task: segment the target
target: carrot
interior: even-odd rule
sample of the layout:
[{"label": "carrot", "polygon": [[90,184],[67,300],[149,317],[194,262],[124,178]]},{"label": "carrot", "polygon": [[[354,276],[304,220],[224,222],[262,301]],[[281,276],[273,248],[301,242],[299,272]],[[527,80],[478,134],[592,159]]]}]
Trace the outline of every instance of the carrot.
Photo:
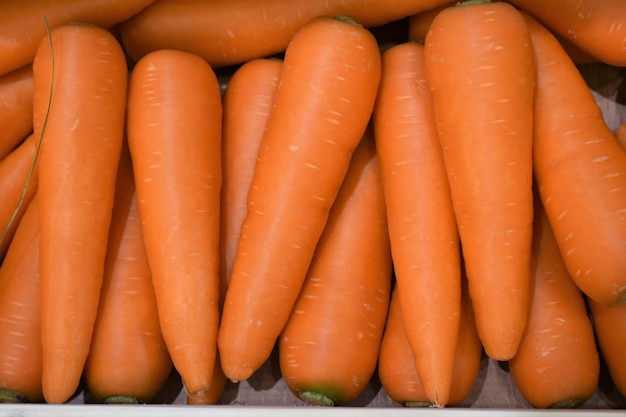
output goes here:
[{"label": "carrot", "polygon": [[19,224],[4,261],[0,269],[0,337],[0,402],[39,402],[43,400],[41,381],[42,367],[39,299],[40,295],[39,268],[39,234],[38,201],[35,195],[29,204]]},{"label": "carrot", "polygon": [[0,260],[4,257],[20,220],[37,189],[37,173],[32,171],[36,152],[34,134],[30,136],[20,144],[0,161],[0,196],[2,196],[2,205],[0,205]]},{"label": "carrot", "polygon": [[599,379],[599,358],[593,331],[583,296],[566,269],[552,230],[540,202],[535,203],[535,221],[531,262],[532,275],[531,280],[533,292],[531,298],[526,329],[516,354],[508,363],[511,377],[524,398],[535,408],[575,408],[580,406],[590,398],[597,388]]},{"label": "carrot", "polygon": [[529,259],[532,235],[532,132],[534,73],[530,37],[524,19],[516,9],[504,2],[468,4],[446,8],[435,17],[425,41],[426,72],[433,97],[433,103],[448,176],[478,330],[487,355],[496,360],[508,360],[514,355],[525,325],[529,294]]},{"label": "carrot", "polygon": [[611,65],[620,66],[626,66],[626,24],[624,24],[626,17],[626,9],[622,0],[557,0],[548,2],[541,0],[509,0],[510,3],[523,10],[543,24],[561,38],[601,61]]},{"label": "carrot", "polygon": [[134,15],[153,2],[154,0],[95,0],[90,1],[74,0],[31,0],[27,1],[17,0],[3,0],[3,12],[0,16],[0,76],[21,67],[32,63],[41,40],[46,34],[45,18],[50,29],[72,22],[85,22],[104,27],[108,27],[127,19]]},{"label": "carrot", "polygon": [[615,129],[614,134],[618,142],[622,148],[622,149],[626,151],[626,122],[623,122]]},{"label": "carrot", "polygon": [[[33,63],[35,137],[41,139],[38,167],[40,216],[41,310],[42,314],[43,390],[46,401],[52,403],[67,402],[78,386],[88,352],[97,311],[115,189],[115,182],[123,135],[127,84],[127,68],[124,54],[119,44],[109,32],[96,26],[73,24],[58,27],[42,40]],[[50,99],[51,103],[45,130],[43,126]]]},{"label": "carrot", "polygon": [[318,1],[268,0],[263,1],[251,0],[217,0],[213,1],[187,0],[183,1],[157,1],[121,25],[122,40],[130,56],[136,60],[150,51],[166,48],[180,49],[200,55],[214,67],[222,67],[245,62],[257,58],[266,57],[283,52],[296,32],[311,19],[322,15],[327,16],[346,15],[367,27],[378,26],[395,21],[451,0],[403,0],[391,2],[384,0],[340,0]]},{"label": "carrot", "polygon": [[219,322],[219,238],[221,166],[221,129],[222,109],[219,83],[211,67],[199,57],[185,52],[170,50],[162,50],[146,56],[136,64],[130,79],[128,105],[128,140],[134,167],[138,204],[146,250],[152,275],[162,333],[176,369],[181,376],[187,395],[195,398],[194,402],[202,402],[211,384],[217,349],[216,341]]},{"label": "carrot", "polygon": [[0,76],[0,157],[1,160],[32,132],[33,128],[33,90],[32,65],[26,65],[7,74]]},{"label": "carrot", "polygon": [[432,99],[426,78],[424,60],[424,47],[416,43],[403,43],[386,50],[383,55],[381,83],[374,113],[374,122],[387,208],[392,252],[400,302],[407,325],[405,329],[415,360],[415,365],[430,401],[437,406],[446,406],[451,388],[461,308],[461,277],[460,244],[447,175],[434,117]]},{"label": "carrot", "polygon": [[588,304],[592,319],[594,331],[598,345],[612,381],[618,391],[622,396],[626,396],[626,363],[624,360],[624,353],[626,350],[626,305],[608,306],[598,303],[591,299],[587,298]]},{"label": "carrot", "polygon": [[228,83],[223,96],[223,140],[222,147],[223,180],[221,195],[220,249],[221,253],[220,275],[226,287],[232,272],[232,265],[237,248],[241,226],[247,210],[246,204],[248,192],[255,168],[261,141],[267,120],[272,107],[282,65],[282,61],[270,59],[255,59],[244,64],[236,70]]},{"label": "carrot", "polygon": [[408,41],[417,42],[423,44],[427,33],[428,33],[430,26],[436,15],[442,10],[448,7],[454,6],[457,2],[455,1],[450,1],[413,15],[408,17]]},{"label": "carrot", "polygon": [[568,271],[579,288],[588,296],[598,302],[609,305],[626,302],[626,195],[626,154],[621,148],[603,118],[602,112],[577,68],[554,37],[546,28],[526,14],[532,36],[538,75],[535,103],[534,150],[533,162],[539,193]]},{"label": "carrot", "polygon": [[[396,283],[391,299],[388,316],[379,354],[378,373],[382,386],[393,401],[397,402],[407,407],[428,407],[433,406],[433,402],[426,392],[420,375],[416,369],[413,354],[405,332],[405,322],[400,304],[399,291]],[[467,280],[462,279],[462,305],[457,348],[454,361],[454,372],[447,406],[460,406],[474,388],[480,369],[483,348],[476,329],[473,311],[467,288]]]},{"label": "carrot", "polygon": [[362,26],[326,16],[313,19],[294,36],[286,51],[273,109],[268,119],[248,197],[248,211],[243,223],[225,303],[218,339],[222,365],[226,376],[232,380],[245,380],[268,358],[296,300],[311,261],[315,247],[327,220],[329,211],[349,166],[352,153],[362,137],[370,118],[380,78],[380,55],[376,41],[372,34]]},{"label": "carrot", "polygon": [[375,371],[390,298],[392,265],[385,205],[373,131],[369,128],[355,151],[347,174],[330,212],[324,232],[320,238],[300,293],[279,340],[278,349],[281,374],[287,386],[295,396],[308,403],[329,406],[346,404],[356,399],[366,387]]},{"label": "carrot", "polygon": [[117,176],[115,200],[111,222],[101,295],[89,353],[85,366],[84,375],[87,390],[98,400],[110,403],[130,403],[149,402],[163,386],[172,369],[172,362],[161,333],[150,269],[145,251],[137,205],[132,164],[127,146],[123,146]]}]

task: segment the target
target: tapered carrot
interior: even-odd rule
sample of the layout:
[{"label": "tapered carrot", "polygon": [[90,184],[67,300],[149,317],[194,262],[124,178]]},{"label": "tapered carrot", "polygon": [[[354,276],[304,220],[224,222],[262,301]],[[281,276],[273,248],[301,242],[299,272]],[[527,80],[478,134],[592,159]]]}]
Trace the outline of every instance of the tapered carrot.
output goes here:
[{"label": "tapered carrot", "polygon": [[33,90],[32,65],[26,65],[23,67],[15,70],[7,74],[0,76],[0,159],[4,158],[12,150],[32,132],[33,128]]},{"label": "tapered carrot", "polygon": [[554,33],[594,57],[610,65],[626,66],[626,9],[622,0],[555,0],[547,2],[542,0],[509,0],[510,3],[520,8],[541,22]]},{"label": "tapered carrot", "polygon": [[108,27],[127,19],[134,15],[155,0],[99,0],[93,1],[71,0],[31,0],[27,1],[17,0],[3,0],[0,18],[0,75],[32,63],[40,41],[46,34],[46,26],[45,19],[50,29],[69,23],[78,21]]},{"label": "tapered carrot", "polygon": [[461,306],[461,269],[459,236],[442,151],[437,132],[431,95],[426,78],[424,60],[424,47],[416,43],[404,43],[387,49],[383,55],[382,77],[374,115],[374,122],[389,222],[389,231],[399,296],[406,324],[405,329],[425,391],[433,404],[443,406],[447,404],[452,382]]},{"label": "tapered carrot", "polygon": [[580,289],[588,296],[598,302],[609,305],[626,302],[626,195],[626,155],[604,121],[602,112],[577,68],[551,33],[527,14],[537,65],[537,87],[535,100],[533,165],[540,196],[568,271]]},{"label": "tapered carrot", "polygon": [[233,262],[237,248],[241,226],[247,210],[247,195],[255,168],[261,140],[273,103],[282,65],[282,61],[270,59],[256,59],[246,63],[237,69],[229,81],[223,96],[223,147],[222,151],[223,179],[221,201],[220,245],[221,255],[220,275],[226,285],[230,277]]},{"label": "tapered carrot", "polygon": [[425,41],[425,49],[427,76],[432,93],[436,119],[451,191],[478,330],[487,355],[496,360],[510,359],[514,354],[524,329],[529,295],[529,261],[532,233],[532,156],[534,69],[529,33],[524,19],[516,9],[504,2],[468,4],[446,8],[435,17]]},{"label": "tapered carrot", "polygon": [[194,402],[202,402],[211,384],[217,349],[216,341],[219,321],[219,238],[221,167],[221,131],[222,109],[219,83],[211,67],[199,57],[185,52],[170,50],[162,50],[146,56],[136,64],[130,79],[128,105],[128,140],[134,167],[139,212],[142,222],[142,231],[152,275],[162,333],[176,369],[182,378],[187,395],[195,398]]},{"label": "tapered carrot", "polygon": [[363,392],[375,371],[390,298],[392,265],[384,196],[372,128],[368,130],[354,154],[344,181],[330,212],[328,221],[317,246],[301,291],[279,340],[278,348],[281,373],[287,386],[295,396],[309,403],[328,406],[347,404]]},{"label": "tapered carrot", "polygon": [[309,266],[315,247],[325,225],[329,211],[349,166],[351,155],[362,137],[370,118],[380,78],[380,53],[375,39],[369,31],[356,24],[329,17],[320,17],[311,21],[294,36],[286,51],[273,109],[269,117],[248,197],[248,210],[242,226],[239,244],[226,297],[218,340],[223,369],[228,379],[246,380],[269,356],[294,304]]},{"label": "tapered carrot", "polygon": [[536,408],[575,408],[580,406],[590,398],[598,386],[599,374],[599,358],[592,326],[588,316],[583,295],[568,273],[549,223],[540,202],[535,203],[535,222],[531,261],[533,293],[529,308],[527,325],[516,355],[508,362],[511,377],[519,390],[527,401]]},{"label": "tapered carrot", "polygon": [[[91,25],[73,24],[58,27],[42,40],[33,64],[35,138],[42,138],[38,164],[38,192],[40,208],[40,241],[43,372],[43,391],[47,403],[61,403],[69,400],[78,386],[88,352],[99,301],[107,242],[114,197],[116,176],[123,135],[127,84],[127,68],[124,54],[119,44],[107,30]],[[43,120],[47,117],[47,124],[42,133]],[[50,114],[46,113],[50,103]]]},{"label": "tapered carrot", "polygon": [[35,165],[36,143],[35,134],[30,136],[20,144],[0,161],[0,194],[2,201],[0,208],[0,260],[4,257],[19,222],[36,191],[38,182]]},{"label": "tapered carrot", "polygon": [[84,376],[87,390],[97,399],[109,403],[145,403],[153,399],[165,383],[172,369],[172,362],[161,333],[152,279],[141,231],[141,221],[138,214],[132,163],[128,149],[124,146],[119,163],[115,199],[109,235],[101,295],[89,354],[85,365]]},{"label": "tapered carrot", "polygon": [[41,386],[42,364],[40,318],[39,243],[38,199],[35,195],[28,205],[20,222],[0,270],[0,343],[0,402],[39,402],[43,400],[42,385]]},{"label": "tapered carrot", "polygon": [[[402,314],[397,284],[392,293],[388,316],[379,354],[378,373],[382,386],[391,399],[407,407],[433,407],[433,402],[426,392],[420,374],[416,371],[414,357],[405,332],[405,321]],[[453,380],[447,406],[458,406],[463,402],[473,389],[479,373],[483,348],[477,332],[470,298],[467,289],[467,283],[465,278],[462,282],[462,306],[459,329],[457,349],[455,355]]]},{"label": "tapered carrot", "polygon": [[367,27],[376,26],[395,21],[446,2],[450,0],[402,0],[390,2],[385,0],[341,0],[319,1],[267,0],[263,1],[251,0],[219,0],[213,1],[188,0],[184,1],[158,1],[122,24],[121,29],[123,42],[131,57],[136,60],[150,51],[166,48],[173,48],[195,53],[203,57],[215,68],[242,63],[255,58],[265,57],[284,51],[293,35],[311,19],[321,15],[328,16],[343,15],[348,16]]}]

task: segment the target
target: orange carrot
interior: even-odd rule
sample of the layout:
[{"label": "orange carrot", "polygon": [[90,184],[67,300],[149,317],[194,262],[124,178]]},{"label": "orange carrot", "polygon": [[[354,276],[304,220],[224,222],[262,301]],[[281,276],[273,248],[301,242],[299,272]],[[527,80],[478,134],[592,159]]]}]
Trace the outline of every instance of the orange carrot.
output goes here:
[{"label": "orange carrot", "polygon": [[561,38],[569,42],[594,57],[608,64],[618,66],[626,66],[626,10],[623,0],[554,0],[550,1],[538,0],[509,0],[509,2],[523,10],[542,23]]},{"label": "orange carrot", "polygon": [[89,353],[85,366],[84,375],[87,390],[98,400],[108,403],[145,403],[154,398],[169,376],[172,369],[172,362],[161,333],[150,269],[145,251],[137,205],[132,165],[128,148],[124,145],[118,169],[115,200],[110,228],[101,295]]},{"label": "orange carrot", "polygon": [[33,128],[33,90],[32,65],[27,65],[0,77],[0,159],[4,158],[12,150],[32,132]]},{"label": "orange carrot", "polygon": [[535,203],[535,222],[531,263],[532,274],[531,281],[533,290],[528,315],[527,325],[516,355],[509,362],[510,375],[517,387],[527,401],[536,408],[575,408],[580,406],[590,398],[598,386],[599,374],[599,358],[593,331],[583,296],[566,269],[554,236],[540,202]]},{"label": "orange carrot", "polygon": [[264,130],[272,107],[282,65],[282,61],[270,59],[258,59],[247,62],[237,69],[229,81],[223,97],[223,147],[222,152],[223,178],[221,200],[221,222],[220,233],[221,257],[220,276],[226,286],[232,272],[232,265],[237,248],[241,226],[247,210],[246,204],[248,192],[254,171]]},{"label": "orange carrot", "polygon": [[21,67],[32,63],[40,41],[46,34],[46,26],[45,19],[50,29],[72,22],[84,22],[106,27],[113,25],[129,18],[153,2],[155,0],[94,0],[90,1],[74,0],[31,0],[27,1],[17,0],[3,0],[0,18],[0,76]]},{"label": "orange carrot", "polygon": [[596,302],[591,299],[587,298],[588,303],[593,323],[594,330],[599,348],[615,388],[624,396],[626,396],[626,363],[624,360],[624,352],[626,352],[626,305],[608,306]]},{"label": "orange carrot", "polygon": [[0,344],[0,402],[39,402],[43,400],[41,381],[42,365],[39,298],[40,294],[39,269],[39,233],[38,200],[35,196],[27,206],[0,270]]},{"label": "orange carrot", "polygon": [[415,365],[430,401],[437,406],[446,406],[451,388],[461,308],[461,275],[460,244],[447,175],[434,117],[432,100],[425,74],[424,47],[416,43],[403,43],[387,49],[383,55],[382,77],[374,115],[374,123],[388,213],[389,231],[399,296],[406,324],[405,329],[415,360]]},{"label": "orange carrot", "polygon": [[32,171],[36,152],[34,135],[31,135],[0,161],[0,196],[2,196],[2,203],[0,207],[0,260],[4,257],[19,222],[36,191],[38,182],[36,171]]},{"label": "orange carrot", "polygon": [[380,78],[380,53],[375,39],[369,31],[356,24],[329,17],[318,17],[302,28],[287,47],[273,109],[269,117],[248,197],[248,210],[242,226],[239,244],[226,297],[218,339],[222,365],[226,376],[232,380],[245,380],[268,358],[296,300],[309,266],[315,247],[327,220],[328,214],[349,166],[352,153],[362,137],[370,118]]},{"label": "orange carrot", "polygon": [[626,151],[626,122],[623,122],[615,129],[614,134],[618,142],[622,148],[622,149]]},{"label": "orange carrot", "polygon": [[220,87],[214,72],[206,62],[192,54],[171,50],[162,50],[146,56],[135,66],[130,79],[128,105],[128,140],[134,167],[138,204],[147,256],[151,269],[162,333],[176,369],[181,376],[188,396],[194,397],[194,403],[201,403],[210,388],[216,356],[219,319],[219,238],[221,167],[221,127],[222,111]]},{"label": "orange carrot", "polygon": [[221,67],[245,62],[255,58],[260,58],[283,52],[296,32],[311,19],[321,15],[328,16],[343,15],[348,16],[367,27],[378,26],[395,21],[451,0],[402,0],[390,2],[385,0],[341,0],[319,1],[269,0],[216,0],[212,1],[188,0],[184,1],[157,1],[132,18],[122,23],[121,28],[123,42],[130,56],[136,60],[147,53],[158,49],[171,48],[195,53],[203,57],[214,67]]},{"label": "orange carrot", "polygon": [[426,70],[433,97],[433,102],[460,236],[478,330],[487,355],[496,360],[508,360],[514,355],[525,325],[529,294],[529,259],[532,235],[532,133],[534,70],[530,37],[524,19],[516,9],[504,2],[468,4],[446,8],[435,17],[425,41]]},{"label": "orange carrot", "polygon": [[[43,391],[47,403],[63,403],[72,396],[78,386],[88,352],[97,311],[115,189],[115,182],[124,129],[127,77],[126,59],[120,45],[109,32],[96,26],[75,24],[62,26],[52,30],[49,38],[42,39],[33,64],[35,138],[42,138],[38,164],[41,246],[40,250],[43,369]],[[44,133],[42,129],[52,90],[51,106]]]},{"label": "orange carrot", "polygon": [[309,403],[328,406],[348,404],[361,394],[374,374],[389,304],[392,268],[385,204],[373,132],[370,128],[355,151],[347,174],[330,213],[324,232],[320,238],[300,293],[279,340],[278,348],[281,373],[287,386],[295,396]]},{"label": "orange carrot", "polygon": [[[405,332],[405,323],[400,305],[399,291],[396,285],[393,291],[388,316],[379,354],[378,373],[382,386],[391,399],[407,407],[418,407],[433,406],[432,401],[425,391],[421,378],[416,369],[414,357]],[[455,354],[453,379],[447,406],[459,406],[471,392],[476,382],[480,368],[482,353],[482,345],[477,332],[470,298],[467,289],[467,282],[464,278],[461,283],[462,287],[461,312],[457,349]]]},{"label": "orange carrot", "polygon": [[537,65],[537,85],[535,101],[534,154],[534,170],[538,185],[539,193],[568,271],[580,289],[588,296],[598,302],[609,305],[626,302],[626,205],[626,155],[604,121],[602,113],[580,72],[551,33],[527,14]]},{"label": "orange carrot", "polygon": [[438,6],[413,15],[408,17],[408,40],[412,42],[424,43],[427,34],[431,24],[437,14],[445,8],[456,5],[456,1],[449,1]]}]

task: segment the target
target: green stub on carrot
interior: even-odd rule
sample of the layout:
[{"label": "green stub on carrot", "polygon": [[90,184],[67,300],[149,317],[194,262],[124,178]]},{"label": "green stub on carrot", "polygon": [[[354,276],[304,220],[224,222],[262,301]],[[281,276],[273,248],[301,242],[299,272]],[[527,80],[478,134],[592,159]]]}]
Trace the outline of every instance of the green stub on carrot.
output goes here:
[{"label": "green stub on carrot", "polygon": [[6,389],[0,389],[0,403],[23,403],[27,401],[24,395],[18,392],[12,390]]}]

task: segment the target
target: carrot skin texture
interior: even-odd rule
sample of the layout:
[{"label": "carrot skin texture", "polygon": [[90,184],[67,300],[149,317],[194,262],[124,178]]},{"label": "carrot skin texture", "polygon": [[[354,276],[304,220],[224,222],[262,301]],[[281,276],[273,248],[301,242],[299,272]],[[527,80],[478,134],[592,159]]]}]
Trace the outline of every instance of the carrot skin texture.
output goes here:
[{"label": "carrot skin texture", "polygon": [[402,312],[407,324],[405,330],[415,358],[415,365],[430,401],[437,406],[445,406],[448,400],[452,382],[461,306],[461,275],[460,244],[447,175],[434,117],[432,99],[425,73],[424,47],[416,43],[405,43],[392,47],[384,52],[381,82],[374,114],[374,123],[387,209],[394,268]]},{"label": "carrot skin texture", "polygon": [[575,408],[580,406],[592,396],[598,386],[600,366],[592,325],[589,319],[583,295],[572,279],[564,265],[563,260],[549,223],[540,202],[536,202],[533,248],[531,260],[533,294],[531,298],[526,329],[517,353],[509,362],[509,368],[512,379],[526,400],[536,408]]},{"label": "carrot skin texture", "polygon": [[118,171],[115,200],[110,229],[102,289],[89,355],[85,364],[84,377],[88,391],[97,399],[109,403],[119,401],[120,397],[143,403],[151,401],[165,383],[172,369],[172,362],[161,333],[152,279],[141,232],[141,221],[138,213],[132,164],[128,148],[123,147]]},{"label": "carrot skin texture", "polygon": [[42,370],[42,363],[39,298],[40,294],[39,267],[39,233],[38,200],[34,195],[20,222],[0,270],[0,342],[0,389],[12,392],[14,397],[25,402],[39,402],[43,400],[41,380]]},{"label": "carrot skin texture", "polygon": [[123,137],[127,84],[127,70],[125,56],[119,44],[107,30],[91,25],[65,25],[52,30],[50,35],[54,51],[54,74],[52,74],[52,52],[48,37],[42,40],[33,64],[35,137],[39,139],[48,104],[51,81],[54,88],[49,116],[38,159],[38,192],[40,208],[40,240],[42,336],[43,360],[43,393],[48,403],[64,403],[73,395],[79,383],[89,349],[101,289],[108,234],[114,199],[116,177]]},{"label": "carrot skin texture", "polygon": [[362,137],[370,118],[380,78],[380,54],[375,38],[364,28],[329,17],[318,17],[300,30],[287,48],[273,110],[269,116],[248,198],[248,210],[242,226],[239,244],[226,297],[218,341],[223,369],[230,380],[246,380],[269,356],[296,300],[317,243],[327,220],[329,210],[347,171],[352,153]]},{"label": "carrot skin texture", "polygon": [[34,89],[32,71],[32,65],[26,65],[0,77],[0,159],[4,158],[11,151],[33,131],[33,90]]},{"label": "carrot skin texture", "polygon": [[611,305],[626,301],[626,194],[626,155],[605,123],[602,112],[577,68],[551,33],[529,15],[525,15],[529,23],[537,64],[537,87],[536,91],[533,164],[540,197],[556,238],[567,269],[577,285],[587,296],[603,304]]},{"label": "carrot skin texture", "polygon": [[516,9],[504,2],[445,8],[435,17],[425,41],[426,67],[448,176],[478,330],[487,355],[496,360],[507,360],[514,355],[524,329],[529,295],[529,263],[532,233],[532,131],[534,80],[534,69],[530,37],[524,19]]},{"label": "carrot skin texture", "polygon": [[32,63],[41,39],[47,34],[44,16],[50,29],[73,22],[85,22],[104,27],[109,27],[129,18],[153,2],[155,0],[130,0],[126,1],[102,0],[83,1],[79,0],[37,0],[24,2],[20,0],[3,0],[3,12],[0,16],[0,75]]},{"label": "carrot skin texture", "polygon": [[245,62],[252,59],[266,57],[283,52],[296,32],[310,20],[320,15],[329,16],[342,15],[350,17],[367,27],[377,26],[398,20],[418,12],[444,3],[449,0],[390,1],[372,0],[333,0],[325,2],[313,1],[270,0],[261,2],[254,0],[220,0],[212,1],[156,2],[121,25],[122,39],[131,57],[136,60],[150,51],[166,48],[180,49],[200,55],[214,67],[221,67]]},{"label": "carrot skin texture", "polygon": [[330,213],[328,221],[318,244],[300,293],[280,338],[278,349],[281,374],[292,393],[303,401],[319,405],[345,405],[357,398],[363,391],[374,374],[389,304],[392,270],[392,265],[385,205],[373,132],[369,128],[354,154],[350,167]]},{"label": "carrot skin texture", "polygon": [[152,274],[162,332],[175,367],[181,376],[188,396],[194,397],[196,403],[201,403],[211,384],[217,347],[216,342],[219,319],[219,235],[221,171],[221,123],[222,115],[221,94],[218,81],[211,67],[198,56],[180,51],[164,50],[145,56],[135,67],[130,79],[128,105],[128,141],[134,168],[137,196],[145,247]]}]

